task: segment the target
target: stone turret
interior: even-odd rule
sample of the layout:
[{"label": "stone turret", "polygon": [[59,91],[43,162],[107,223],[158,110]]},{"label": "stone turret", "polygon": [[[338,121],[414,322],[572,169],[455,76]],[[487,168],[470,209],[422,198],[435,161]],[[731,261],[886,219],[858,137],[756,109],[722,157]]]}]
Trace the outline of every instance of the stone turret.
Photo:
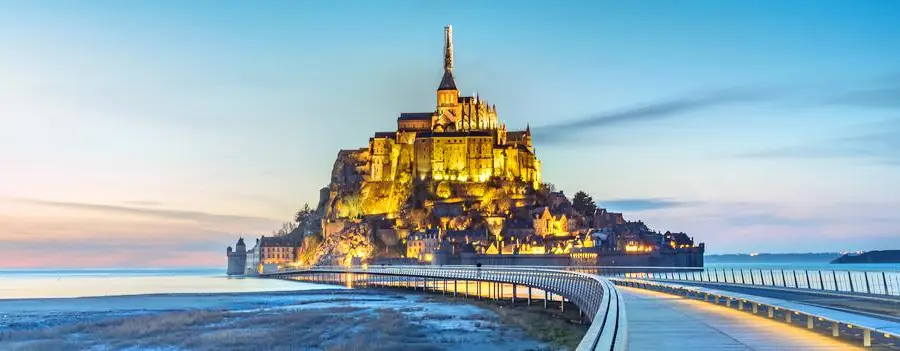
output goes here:
[{"label": "stone turret", "polygon": [[246,246],[241,236],[236,244],[234,250],[229,246],[226,251],[228,261],[227,272],[228,275],[242,275],[245,273],[246,261],[247,257]]}]

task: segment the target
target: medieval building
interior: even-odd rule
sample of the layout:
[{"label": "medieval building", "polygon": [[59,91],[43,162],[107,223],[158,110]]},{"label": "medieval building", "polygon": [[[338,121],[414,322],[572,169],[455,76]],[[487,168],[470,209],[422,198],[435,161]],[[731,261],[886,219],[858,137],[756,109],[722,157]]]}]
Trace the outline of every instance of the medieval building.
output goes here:
[{"label": "medieval building", "polygon": [[242,275],[245,273],[245,269],[247,256],[246,246],[242,237],[237,242],[234,250],[230,245],[226,250],[226,254],[228,262],[227,269],[227,275]]},{"label": "medieval building", "polygon": [[[396,181],[400,177],[408,176],[420,180],[471,182],[485,182],[492,177],[529,183],[536,187],[541,183],[540,162],[536,157],[532,144],[530,128],[520,131],[508,131],[506,125],[499,121],[496,106],[477,96],[461,96],[454,78],[452,28],[448,25],[445,29],[444,62],[444,74],[437,88],[435,110],[428,112],[402,113],[397,120],[397,131],[375,133],[369,141],[368,148],[357,150],[341,150],[341,158],[361,160],[362,165],[354,165],[350,162],[342,162],[347,167],[336,167],[332,180],[337,183],[378,182]],[[355,178],[357,171],[361,174],[363,179]]]}]

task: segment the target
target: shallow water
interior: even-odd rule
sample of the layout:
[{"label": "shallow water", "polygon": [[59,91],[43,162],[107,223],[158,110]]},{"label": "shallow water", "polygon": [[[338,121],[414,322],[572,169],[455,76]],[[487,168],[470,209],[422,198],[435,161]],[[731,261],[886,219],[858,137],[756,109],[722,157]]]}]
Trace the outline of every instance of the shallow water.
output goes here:
[{"label": "shallow water", "polygon": [[175,269],[173,270],[10,270],[0,271],[0,299],[61,298],[130,295],[191,293],[230,293],[286,291],[337,288],[332,286],[268,279],[233,277],[227,277],[221,269]]}]

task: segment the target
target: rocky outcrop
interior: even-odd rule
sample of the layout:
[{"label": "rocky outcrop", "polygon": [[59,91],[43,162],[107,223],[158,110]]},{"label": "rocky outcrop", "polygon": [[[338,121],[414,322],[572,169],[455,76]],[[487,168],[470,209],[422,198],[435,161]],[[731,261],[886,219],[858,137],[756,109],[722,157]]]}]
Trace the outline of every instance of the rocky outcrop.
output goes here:
[{"label": "rocky outcrop", "polygon": [[311,255],[310,259],[310,264],[315,265],[350,265],[354,258],[366,258],[371,257],[374,252],[375,248],[369,237],[370,230],[369,226],[361,222],[342,221],[340,222],[332,223],[334,232],[330,233],[326,233],[324,239],[317,247]]}]

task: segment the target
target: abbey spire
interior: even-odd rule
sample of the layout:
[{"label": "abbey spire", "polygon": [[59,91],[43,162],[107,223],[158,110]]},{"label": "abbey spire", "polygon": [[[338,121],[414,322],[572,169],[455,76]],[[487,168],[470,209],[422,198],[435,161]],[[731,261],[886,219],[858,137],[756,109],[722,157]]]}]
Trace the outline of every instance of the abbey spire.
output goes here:
[{"label": "abbey spire", "polygon": [[438,90],[457,90],[454,77],[452,73],[453,67],[453,54],[452,31],[452,26],[449,25],[445,27],[444,63],[444,74],[439,86]]},{"label": "abbey spire", "polygon": [[452,71],[453,67],[453,54],[452,31],[452,26],[449,25],[445,27],[445,36],[444,59],[444,71]]}]

